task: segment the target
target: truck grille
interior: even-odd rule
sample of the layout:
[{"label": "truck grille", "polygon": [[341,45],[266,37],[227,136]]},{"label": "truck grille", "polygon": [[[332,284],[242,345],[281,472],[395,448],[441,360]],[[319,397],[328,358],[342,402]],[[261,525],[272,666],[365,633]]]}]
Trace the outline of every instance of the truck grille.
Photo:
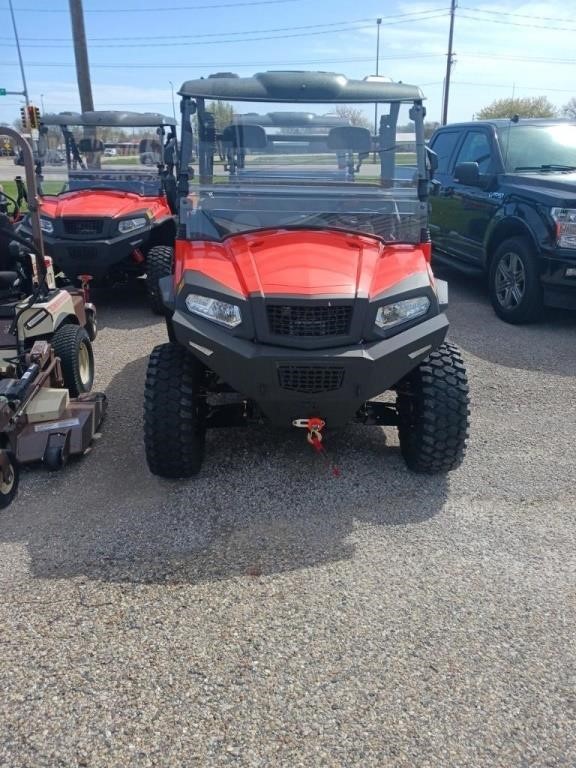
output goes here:
[{"label": "truck grille", "polygon": [[270,304],[266,306],[270,333],[273,335],[297,337],[320,337],[343,336],[349,334],[352,315],[352,305],[322,306],[290,305],[280,305]]},{"label": "truck grille", "polygon": [[105,219],[63,218],[63,225],[65,233],[71,235],[96,235],[102,233]]},{"label": "truck grille", "polygon": [[306,394],[314,394],[335,391],[341,388],[344,376],[344,369],[339,367],[317,367],[290,365],[278,366],[279,385],[283,389]]}]

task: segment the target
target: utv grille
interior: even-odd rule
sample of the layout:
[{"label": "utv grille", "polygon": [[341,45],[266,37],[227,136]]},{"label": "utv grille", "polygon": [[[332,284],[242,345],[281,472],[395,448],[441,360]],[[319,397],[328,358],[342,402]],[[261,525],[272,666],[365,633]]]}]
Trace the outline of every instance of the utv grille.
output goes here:
[{"label": "utv grille", "polygon": [[98,258],[98,249],[90,247],[72,247],[68,249],[68,254],[70,258],[78,260],[89,260]]},{"label": "utv grille", "polygon": [[104,219],[65,218],[63,220],[63,225],[65,233],[71,235],[95,235],[103,233]]},{"label": "utv grille", "polygon": [[279,385],[283,389],[306,394],[314,394],[335,391],[341,388],[344,376],[344,369],[337,367],[313,367],[307,366],[285,365],[278,368]]},{"label": "utv grille", "polygon": [[343,336],[349,334],[352,315],[352,305],[322,306],[286,305],[267,305],[267,313],[270,333],[273,335],[299,337],[320,337]]}]

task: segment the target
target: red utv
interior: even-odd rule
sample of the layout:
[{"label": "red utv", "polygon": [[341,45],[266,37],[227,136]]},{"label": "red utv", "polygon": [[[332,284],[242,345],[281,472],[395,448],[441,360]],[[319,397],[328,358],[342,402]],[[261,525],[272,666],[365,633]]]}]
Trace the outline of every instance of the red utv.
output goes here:
[{"label": "red utv", "polygon": [[[266,420],[275,426],[303,428],[310,444],[320,450],[324,431],[350,422],[397,427],[402,454],[410,470],[427,473],[446,472],[460,465],[465,449],[469,418],[467,377],[458,348],[447,342],[447,285],[432,275],[427,215],[429,183],[435,156],[425,148],[423,95],[417,87],[379,79],[351,80],[339,74],[316,72],[268,72],[245,78],[224,74],[184,83],[180,91],[182,116],[181,161],[178,179],[179,221],[174,276],[160,280],[170,341],[155,348],[150,356],[145,389],[145,448],[150,471],[165,477],[188,477],[201,469],[206,428]],[[193,176],[188,163],[197,145],[198,167]],[[380,116],[375,137],[368,130],[375,113]],[[228,125],[216,122],[221,114],[230,114]],[[213,109],[218,101],[226,102],[226,109]]]},{"label": "red utv", "polygon": [[[146,281],[152,307],[158,313],[161,309],[158,287],[158,278],[171,273],[175,232],[175,188],[176,140],[174,119],[157,114],[109,111],[43,115],[38,146],[38,158],[41,169],[41,219],[46,250],[59,270],[72,280],[82,275],[92,275],[94,288],[146,274]],[[66,160],[64,166],[51,160],[62,144]],[[25,219],[23,226],[25,231],[30,226]]]}]

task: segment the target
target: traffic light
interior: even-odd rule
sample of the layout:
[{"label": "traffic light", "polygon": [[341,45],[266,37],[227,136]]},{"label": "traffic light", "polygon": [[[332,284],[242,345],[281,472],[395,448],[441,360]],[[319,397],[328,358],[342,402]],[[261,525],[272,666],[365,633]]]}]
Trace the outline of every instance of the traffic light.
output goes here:
[{"label": "traffic light", "polygon": [[22,128],[23,131],[27,131],[26,130],[28,126],[28,119],[27,112],[25,107],[21,107],[20,109]]},{"label": "traffic light", "polygon": [[31,129],[38,129],[40,124],[40,111],[37,106],[29,105],[27,109],[28,113],[28,122]]}]

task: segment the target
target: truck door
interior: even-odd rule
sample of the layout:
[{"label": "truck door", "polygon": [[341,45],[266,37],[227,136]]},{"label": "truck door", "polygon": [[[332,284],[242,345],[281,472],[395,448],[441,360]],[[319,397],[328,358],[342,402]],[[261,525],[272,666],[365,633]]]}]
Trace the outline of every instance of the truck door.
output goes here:
[{"label": "truck door", "polygon": [[483,266],[483,243],[489,223],[499,204],[498,192],[488,191],[485,183],[475,186],[459,183],[454,177],[455,168],[459,163],[470,162],[478,163],[481,180],[488,178],[500,170],[497,166],[497,154],[494,138],[487,129],[469,128],[466,133],[462,142],[452,159],[451,170],[452,179],[450,196],[451,202],[446,223],[446,233],[443,248],[454,257],[473,266]]},{"label": "truck door", "polygon": [[442,130],[435,135],[430,144],[431,148],[436,154],[438,158],[438,167],[433,176],[439,185],[438,193],[430,198],[431,213],[430,220],[430,229],[432,241],[435,249],[445,250],[447,238],[454,215],[451,209],[453,205],[453,177],[451,172],[454,166],[453,161],[456,149],[464,134],[464,129],[455,128]]}]

